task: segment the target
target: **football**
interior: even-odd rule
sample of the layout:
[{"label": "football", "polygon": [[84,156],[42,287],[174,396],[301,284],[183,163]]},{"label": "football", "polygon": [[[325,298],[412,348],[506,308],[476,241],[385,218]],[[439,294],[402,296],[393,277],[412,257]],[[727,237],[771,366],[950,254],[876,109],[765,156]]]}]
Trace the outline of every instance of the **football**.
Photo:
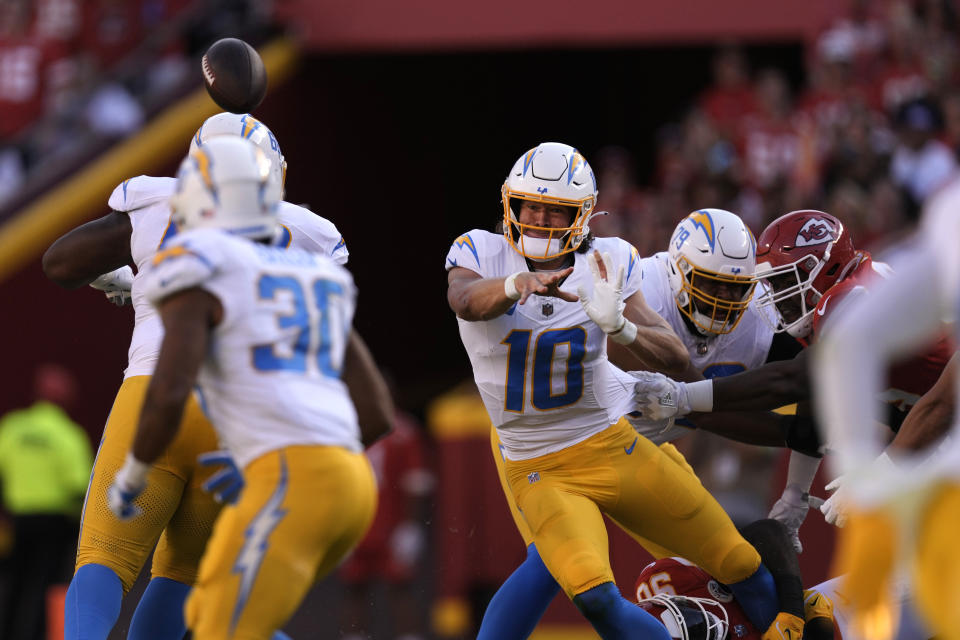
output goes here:
[{"label": "football", "polygon": [[265,96],[267,87],[266,71],[262,60],[256,50],[243,40],[232,38],[224,38],[213,43],[202,57],[201,66],[206,88],[212,99],[224,110],[235,113],[249,113],[259,105]]}]

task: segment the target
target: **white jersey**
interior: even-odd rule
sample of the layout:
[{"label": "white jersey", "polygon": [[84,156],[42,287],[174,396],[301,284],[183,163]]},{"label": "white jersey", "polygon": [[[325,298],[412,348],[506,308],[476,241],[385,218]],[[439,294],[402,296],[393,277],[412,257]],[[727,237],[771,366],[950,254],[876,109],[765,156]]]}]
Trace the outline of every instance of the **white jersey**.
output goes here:
[{"label": "white jersey", "polygon": [[[461,338],[472,364],[475,380],[509,460],[529,459],[569,447],[609,427],[628,411],[632,401],[633,378],[608,362],[606,351],[607,336],[587,315],[579,302],[568,302],[552,297],[531,296],[524,305],[516,304],[501,316],[487,321],[469,322],[458,318]],[[446,269],[458,266],[474,271],[484,278],[500,278],[528,268],[525,260],[503,236],[478,229],[458,237],[447,254]],[[619,265],[625,266],[624,300],[639,289],[638,254],[630,244],[618,238],[596,238],[591,249],[611,253],[615,272]],[[567,291],[576,291],[579,286],[590,292],[594,282],[584,254],[574,253],[574,270],[561,287]]]},{"label": "white jersey", "polygon": [[[669,255],[666,251],[640,260],[641,290],[647,304],[667,322],[686,347],[690,357],[692,366],[708,379],[731,375],[761,366],[766,362],[774,334],[773,329],[774,323],[765,321],[761,314],[772,314],[772,310],[758,308],[754,299],[733,331],[726,334],[706,336],[691,331],[677,305],[668,279]],[[647,421],[630,416],[629,420],[638,432],[658,444],[679,438],[689,432],[688,428],[676,425],[664,429],[665,421]]]},{"label": "white jersey", "polygon": [[[140,291],[139,283],[151,259],[165,240],[176,234],[176,226],[171,224],[168,200],[176,188],[177,179],[166,177],[139,176],[125,181],[115,188],[108,201],[109,206],[115,211],[128,213],[132,225],[131,242],[131,255],[137,268],[132,290],[132,299],[135,315],[135,325],[128,353],[128,366],[124,373],[125,378],[142,375],[151,375],[155,366],[163,333],[162,321]],[[346,264],[348,253],[343,238],[332,223],[303,208],[281,201],[278,213],[283,233],[279,240],[280,244],[317,252],[330,257],[339,264]]]},{"label": "white jersey", "polygon": [[340,375],[355,306],[355,288],[350,273],[319,253],[259,244],[215,229],[199,229],[178,234],[156,255],[140,284],[143,295],[152,305],[185,288],[200,287],[215,296],[223,307],[222,321],[211,332],[211,344],[198,376],[203,405],[220,439],[241,466],[270,451],[287,446],[309,444],[339,446],[355,451],[362,451],[355,409]]}]

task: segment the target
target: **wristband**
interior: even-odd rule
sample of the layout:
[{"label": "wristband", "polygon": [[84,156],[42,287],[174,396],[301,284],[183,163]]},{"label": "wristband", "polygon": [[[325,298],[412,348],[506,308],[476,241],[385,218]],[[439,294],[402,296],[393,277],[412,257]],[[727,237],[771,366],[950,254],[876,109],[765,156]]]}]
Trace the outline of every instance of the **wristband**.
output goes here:
[{"label": "wristband", "polygon": [[124,488],[141,487],[146,483],[146,479],[151,465],[143,462],[134,457],[132,453],[128,453],[123,466],[117,474],[116,481]]},{"label": "wristband", "polygon": [[613,333],[609,334],[611,339],[620,344],[624,345],[628,345],[634,342],[638,332],[637,326],[631,321],[624,319],[624,324],[619,330]]},{"label": "wristband", "polygon": [[691,412],[709,412],[713,410],[713,380],[702,380],[695,382],[686,384],[687,394]]},{"label": "wristband", "polygon": [[511,300],[518,300],[521,296],[515,285],[515,281],[517,277],[521,272],[517,272],[512,274],[505,279],[504,288],[505,295]]}]

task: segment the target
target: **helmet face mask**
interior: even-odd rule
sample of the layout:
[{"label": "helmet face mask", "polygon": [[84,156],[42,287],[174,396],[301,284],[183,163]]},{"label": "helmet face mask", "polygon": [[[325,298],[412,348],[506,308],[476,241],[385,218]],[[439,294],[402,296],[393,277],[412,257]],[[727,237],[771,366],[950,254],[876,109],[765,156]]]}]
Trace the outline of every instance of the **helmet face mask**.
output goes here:
[{"label": "helmet face mask", "polygon": [[[550,261],[576,250],[589,234],[588,222],[594,211],[597,195],[596,182],[591,168],[581,154],[568,145],[557,143],[544,143],[527,152],[517,160],[503,185],[501,192],[504,212],[503,233],[517,251],[526,258],[539,262]],[[551,205],[568,207],[572,213],[566,226],[558,227],[536,225],[521,221],[521,211],[524,201],[542,203],[548,210]]]},{"label": "helmet face mask", "polygon": [[[813,313],[819,301],[830,288],[845,277],[861,261],[862,253],[857,251],[841,222],[830,214],[813,210],[802,210],[786,214],[771,223],[761,235],[758,244],[758,262],[755,279],[765,281],[766,287],[756,300],[759,308],[774,306],[776,310],[773,328],[777,332],[785,331],[796,338],[805,338],[810,334],[813,324]],[[768,314],[760,314],[767,320]]]},{"label": "helmet face mask", "polygon": [[736,328],[748,308],[754,294],[755,243],[752,235],[739,217],[730,212],[717,209],[703,209],[693,213],[678,224],[670,242],[668,279],[679,310],[700,333],[717,335],[729,333]]},{"label": "helmet face mask", "polygon": [[713,599],[662,594],[658,594],[650,598],[640,600],[638,604],[661,621],[674,640],[725,640],[729,627],[729,617],[723,605]]}]

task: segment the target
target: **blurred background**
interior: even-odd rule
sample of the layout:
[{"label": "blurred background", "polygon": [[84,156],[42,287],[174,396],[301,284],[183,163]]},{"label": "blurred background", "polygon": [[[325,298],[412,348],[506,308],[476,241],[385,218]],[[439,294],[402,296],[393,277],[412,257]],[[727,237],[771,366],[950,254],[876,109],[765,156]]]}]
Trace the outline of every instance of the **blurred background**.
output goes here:
[{"label": "blurred background", "polygon": [[[694,208],[719,207],[739,213],[757,235],[771,219],[797,208],[824,208],[846,223],[857,247],[879,252],[912,229],[923,201],[956,171],[960,139],[958,11],[952,0],[807,0],[803,2],[676,0],[668,3],[489,0],[481,5],[434,0],[263,0],[0,0],[0,286],[3,368],[0,414],[57,405],[87,435],[90,450],[74,450],[78,466],[95,449],[126,362],[133,310],[113,307],[92,289],[65,292],[43,278],[39,257],[57,236],[103,213],[112,187],[134,174],[172,175],[196,127],[218,109],[202,90],[199,58],[214,39],[241,36],[260,50],[269,74],[269,95],[254,114],[274,131],[288,161],[287,198],[333,220],[346,239],[360,295],[356,324],[394,384],[402,427],[371,454],[381,479],[383,512],[363,548],[312,592],[287,629],[296,638],[472,638],[486,601],[526,553],[509,516],[491,460],[486,419],[445,296],[444,256],[454,238],[472,228],[492,229],[502,214],[498,189],[516,157],[543,140],[563,141],[581,149],[598,176],[602,217],[591,226],[598,235],[620,235],[646,256],[664,249],[674,225]],[[739,523],[762,517],[783,488],[781,452],[734,446],[697,433],[683,447],[701,478]],[[812,513],[802,530],[804,582],[811,585],[826,578],[834,540],[819,514]],[[23,514],[6,493],[0,533],[0,604],[26,568],[18,565],[13,523]],[[71,535],[60,535],[57,560],[43,569],[49,629],[57,629],[62,585],[72,572]],[[540,640],[595,638],[568,602],[559,598],[534,636]],[[615,529],[610,541],[617,580],[629,590],[648,557]],[[68,533],[79,511],[77,501],[63,505],[57,530]],[[130,605],[111,637],[125,637]]]}]

